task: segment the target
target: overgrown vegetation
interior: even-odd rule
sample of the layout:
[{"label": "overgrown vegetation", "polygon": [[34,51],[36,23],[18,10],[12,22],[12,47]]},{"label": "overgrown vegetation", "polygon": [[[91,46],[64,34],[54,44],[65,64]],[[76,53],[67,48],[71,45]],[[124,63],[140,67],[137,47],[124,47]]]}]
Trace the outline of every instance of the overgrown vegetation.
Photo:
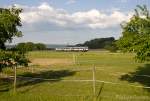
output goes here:
[{"label": "overgrown vegetation", "polygon": [[150,61],[150,13],[145,5],[143,6],[137,6],[137,9],[135,9],[135,13],[132,18],[131,18],[129,22],[126,22],[122,24],[122,30],[123,28],[122,36],[117,43],[118,43],[118,47],[124,51],[127,52],[132,52],[136,53],[136,59],[140,60],[141,61]]}]

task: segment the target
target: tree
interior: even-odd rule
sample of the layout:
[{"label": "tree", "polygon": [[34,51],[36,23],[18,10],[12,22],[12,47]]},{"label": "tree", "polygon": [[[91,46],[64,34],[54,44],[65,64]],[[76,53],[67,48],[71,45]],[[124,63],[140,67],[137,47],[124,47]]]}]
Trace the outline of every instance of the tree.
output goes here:
[{"label": "tree", "polygon": [[30,42],[26,42],[28,43],[19,43],[15,48],[25,52],[27,51],[40,50],[46,50],[46,46],[45,45],[41,43],[37,43],[37,44]]},{"label": "tree", "polygon": [[21,31],[17,30],[19,29],[17,28],[22,26],[20,17],[19,16],[19,15],[22,11],[22,9],[19,9],[15,7],[13,7],[9,9],[1,8],[0,9],[0,49],[4,49],[2,50],[6,49],[5,44],[7,42],[11,42],[13,38],[14,37],[18,37],[22,36],[22,35]]},{"label": "tree", "polygon": [[26,57],[24,52],[18,50],[16,51],[8,51],[0,50],[0,72],[1,72],[3,68],[7,67],[11,67],[20,65],[24,66],[28,66],[29,61],[30,62]]},{"label": "tree", "polygon": [[20,12],[21,14],[22,9],[19,9],[15,7],[13,7],[9,9],[1,8],[0,9],[0,73],[2,70],[2,68],[7,67],[11,67],[19,65],[22,65],[27,66],[29,61],[26,57],[25,54],[25,52],[18,49],[6,50],[5,43],[7,42],[11,42],[13,38],[14,37],[18,37],[22,36],[21,30],[20,32],[18,29],[18,27],[21,27],[22,23],[21,25],[21,20],[19,16]]},{"label": "tree", "polygon": [[37,43],[36,45],[35,43],[36,50],[46,50],[46,46],[45,45],[41,43]]},{"label": "tree", "polygon": [[20,43],[15,47],[13,47],[23,52],[26,52],[27,50],[25,46],[25,43]]},{"label": "tree", "polygon": [[111,52],[117,52],[118,48],[116,44],[116,42],[114,42],[110,44],[105,46],[104,48],[110,51]]},{"label": "tree", "polygon": [[136,53],[136,59],[142,61],[149,61],[150,59],[150,17],[149,12],[146,6],[145,5],[141,6],[140,7],[138,4],[137,9],[135,9],[135,13],[132,18],[131,18],[129,22],[126,22],[121,25],[122,29],[123,29],[122,36],[118,41],[117,44],[120,49],[126,52],[132,52]]},{"label": "tree", "polygon": [[31,42],[27,42],[26,44],[25,42],[25,47],[27,51],[32,51],[36,49],[35,45],[33,45],[35,44]]}]

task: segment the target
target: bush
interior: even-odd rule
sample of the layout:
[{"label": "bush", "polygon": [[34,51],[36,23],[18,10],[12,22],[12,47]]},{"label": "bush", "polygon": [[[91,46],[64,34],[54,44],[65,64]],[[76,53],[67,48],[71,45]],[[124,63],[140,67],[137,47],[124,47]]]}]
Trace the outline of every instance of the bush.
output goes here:
[{"label": "bush", "polygon": [[110,44],[112,45],[105,45],[107,46],[103,47],[111,52],[117,52],[118,49],[115,43]]},{"label": "bush", "polygon": [[2,70],[2,68],[7,67],[11,67],[19,65],[26,66],[28,66],[29,60],[26,58],[25,53],[21,52],[20,50],[14,51],[5,51],[7,50],[3,51],[5,50],[0,50],[0,73]]}]

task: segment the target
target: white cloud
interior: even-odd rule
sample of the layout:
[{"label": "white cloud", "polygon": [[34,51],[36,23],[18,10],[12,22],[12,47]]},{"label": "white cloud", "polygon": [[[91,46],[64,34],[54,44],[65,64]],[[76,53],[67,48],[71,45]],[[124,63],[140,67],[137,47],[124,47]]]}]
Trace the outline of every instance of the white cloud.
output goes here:
[{"label": "white cloud", "polygon": [[120,2],[124,3],[128,2],[128,0],[117,0]]},{"label": "white cloud", "polygon": [[129,20],[132,14],[131,13],[127,14],[124,14],[124,13],[117,10],[114,10],[109,13],[111,14],[104,13],[106,12],[101,12],[100,10],[94,9],[88,11],[80,12],[75,12],[71,14],[66,11],[67,10],[54,8],[53,7],[46,3],[44,3],[36,7],[30,7],[26,6],[18,5],[18,7],[23,7],[24,11],[21,15],[20,14],[23,24],[34,27],[39,26],[43,27],[46,22],[46,27],[54,28],[55,27],[57,29],[66,29],[64,28],[71,29],[77,29],[84,28],[97,29],[110,28],[119,25],[121,22]]},{"label": "white cloud", "polygon": [[76,0],[69,0],[65,3],[68,4],[72,4],[76,3]]}]

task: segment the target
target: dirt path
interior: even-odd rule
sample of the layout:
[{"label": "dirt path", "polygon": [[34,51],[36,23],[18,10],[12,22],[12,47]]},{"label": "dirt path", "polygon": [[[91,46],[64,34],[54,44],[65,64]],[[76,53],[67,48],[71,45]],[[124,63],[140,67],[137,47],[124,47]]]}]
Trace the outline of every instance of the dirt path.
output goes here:
[{"label": "dirt path", "polygon": [[73,61],[69,59],[57,59],[43,58],[35,58],[37,59],[32,59],[31,61],[32,63],[30,64],[34,65],[38,65],[45,66],[49,65],[60,64],[69,65],[73,63]]}]

